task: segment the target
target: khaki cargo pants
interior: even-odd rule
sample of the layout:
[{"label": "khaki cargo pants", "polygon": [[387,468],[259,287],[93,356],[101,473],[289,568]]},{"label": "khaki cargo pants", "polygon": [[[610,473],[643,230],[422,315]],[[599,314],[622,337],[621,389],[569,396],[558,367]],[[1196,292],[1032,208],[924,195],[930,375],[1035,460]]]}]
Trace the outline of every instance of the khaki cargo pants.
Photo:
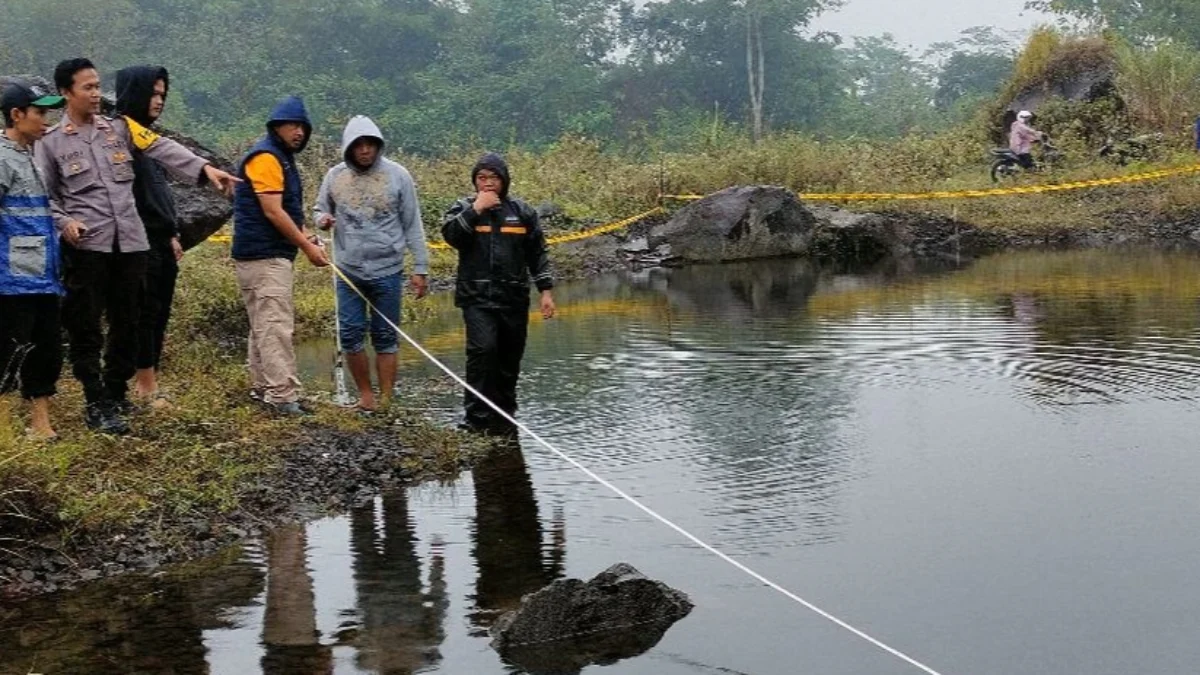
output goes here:
[{"label": "khaki cargo pants", "polygon": [[248,360],[252,387],[261,393],[264,402],[274,404],[298,401],[301,386],[298,376],[293,339],[294,327],[293,262],[282,257],[250,261],[235,261],[237,280],[249,318]]}]

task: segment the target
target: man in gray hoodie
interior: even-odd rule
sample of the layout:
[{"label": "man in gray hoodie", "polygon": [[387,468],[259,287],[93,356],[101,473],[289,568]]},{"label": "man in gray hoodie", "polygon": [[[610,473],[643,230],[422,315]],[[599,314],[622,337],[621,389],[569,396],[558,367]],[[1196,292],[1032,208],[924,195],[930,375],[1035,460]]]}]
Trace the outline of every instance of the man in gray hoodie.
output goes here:
[{"label": "man in gray hoodie", "polygon": [[336,281],[340,344],[359,393],[359,409],[370,412],[376,408],[365,344],[368,329],[376,355],[376,368],[380,392],[385,401],[391,396],[396,376],[397,334],[378,313],[368,310],[367,300],[392,323],[399,325],[405,250],[412,251],[413,267],[410,284],[417,299],[427,294],[428,252],[414,181],[402,165],[383,157],[384,139],[379,129],[369,117],[354,116],[343,131],[343,161],[329,170],[321,185],[313,216],[320,228],[334,231],[334,262],[366,297],[365,301],[340,278]]}]

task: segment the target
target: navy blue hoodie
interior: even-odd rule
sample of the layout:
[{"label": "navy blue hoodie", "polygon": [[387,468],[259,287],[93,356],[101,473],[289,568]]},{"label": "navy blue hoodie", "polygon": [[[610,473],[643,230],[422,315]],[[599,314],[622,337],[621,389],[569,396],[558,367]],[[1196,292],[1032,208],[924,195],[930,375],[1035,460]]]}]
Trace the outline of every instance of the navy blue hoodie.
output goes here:
[{"label": "navy blue hoodie", "polygon": [[[302,99],[297,96],[289,96],[276,105],[267,121],[267,133],[248,151],[239,164],[238,173],[243,182],[236,186],[234,202],[234,230],[232,256],[235,260],[257,260],[273,258],[295,259],[298,249],[279,232],[266,216],[245,171],[246,163],[259,154],[269,153],[279,161],[284,174],[283,208],[297,226],[303,228],[305,211],[301,179],[293,154],[303,151],[311,136],[312,125]],[[299,149],[292,151],[275,132],[275,126],[286,122],[300,122],[305,130],[304,141]]]}]

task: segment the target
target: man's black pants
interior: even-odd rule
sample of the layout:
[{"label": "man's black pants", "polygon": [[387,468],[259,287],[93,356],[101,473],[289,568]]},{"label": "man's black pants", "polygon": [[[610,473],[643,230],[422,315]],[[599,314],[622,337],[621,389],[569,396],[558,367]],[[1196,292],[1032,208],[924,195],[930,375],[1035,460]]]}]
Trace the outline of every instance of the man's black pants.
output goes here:
[{"label": "man's black pants", "polygon": [[0,295],[0,384],[0,394],[19,388],[25,400],[54,396],[62,364],[62,340],[60,324],[60,296],[52,294],[35,294],[31,295]]},{"label": "man's black pants", "polygon": [[136,369],[159,369],[179,271],[170,240],[152,237],[150,241],[151,248],[147,255],[144,293],[139,324],[138,348],[136,362]]},{"label": "man's black pants", "polygon": [[[135,373],[138,348],[138,329],[147,261],[147,253],[113,253],[86,251],[64,246],[65,278],[67,294],[63,307],[63,321],[69,336],[69,357],[75,378],[83,385],[86,401],[90,404],[107,400],[120,401],[126,398],[129,380]],[[102,326],[107,319],[107,336]]]},{"label": "man's black pants", "polygon": [[[466,377],[468,384],[509,414],[514,415],[518,408],[516,392],[521,362],[526,344],[528,325],[528,309],[497,309],[478,307],[464,307],[463,313],[466,330]],[[482,430],[505,423],[492,409],[468,391],[464,396],[465,421],[468,426]]]}]

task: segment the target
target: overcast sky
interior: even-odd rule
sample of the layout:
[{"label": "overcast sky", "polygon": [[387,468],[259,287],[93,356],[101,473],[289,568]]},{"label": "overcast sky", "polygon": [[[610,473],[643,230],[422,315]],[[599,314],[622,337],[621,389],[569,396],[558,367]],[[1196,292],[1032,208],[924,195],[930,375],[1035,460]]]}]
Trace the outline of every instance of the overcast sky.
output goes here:
[{"label": "overcast sky", "polygon": [[1024,9],[1025,0],[848,0],[840,11],[819,16],[810,29],[814,31],[825,30],[835,32],[845,37],[879,35],[890,31],[901,45],[909,45],[922,52],[930,43],[955,40],[963,29],[980,25],[990,25],[1008,31],[1015,31],[1023,35],[1038,23],[1048,23],[1051,19],[1045,15]]}]

